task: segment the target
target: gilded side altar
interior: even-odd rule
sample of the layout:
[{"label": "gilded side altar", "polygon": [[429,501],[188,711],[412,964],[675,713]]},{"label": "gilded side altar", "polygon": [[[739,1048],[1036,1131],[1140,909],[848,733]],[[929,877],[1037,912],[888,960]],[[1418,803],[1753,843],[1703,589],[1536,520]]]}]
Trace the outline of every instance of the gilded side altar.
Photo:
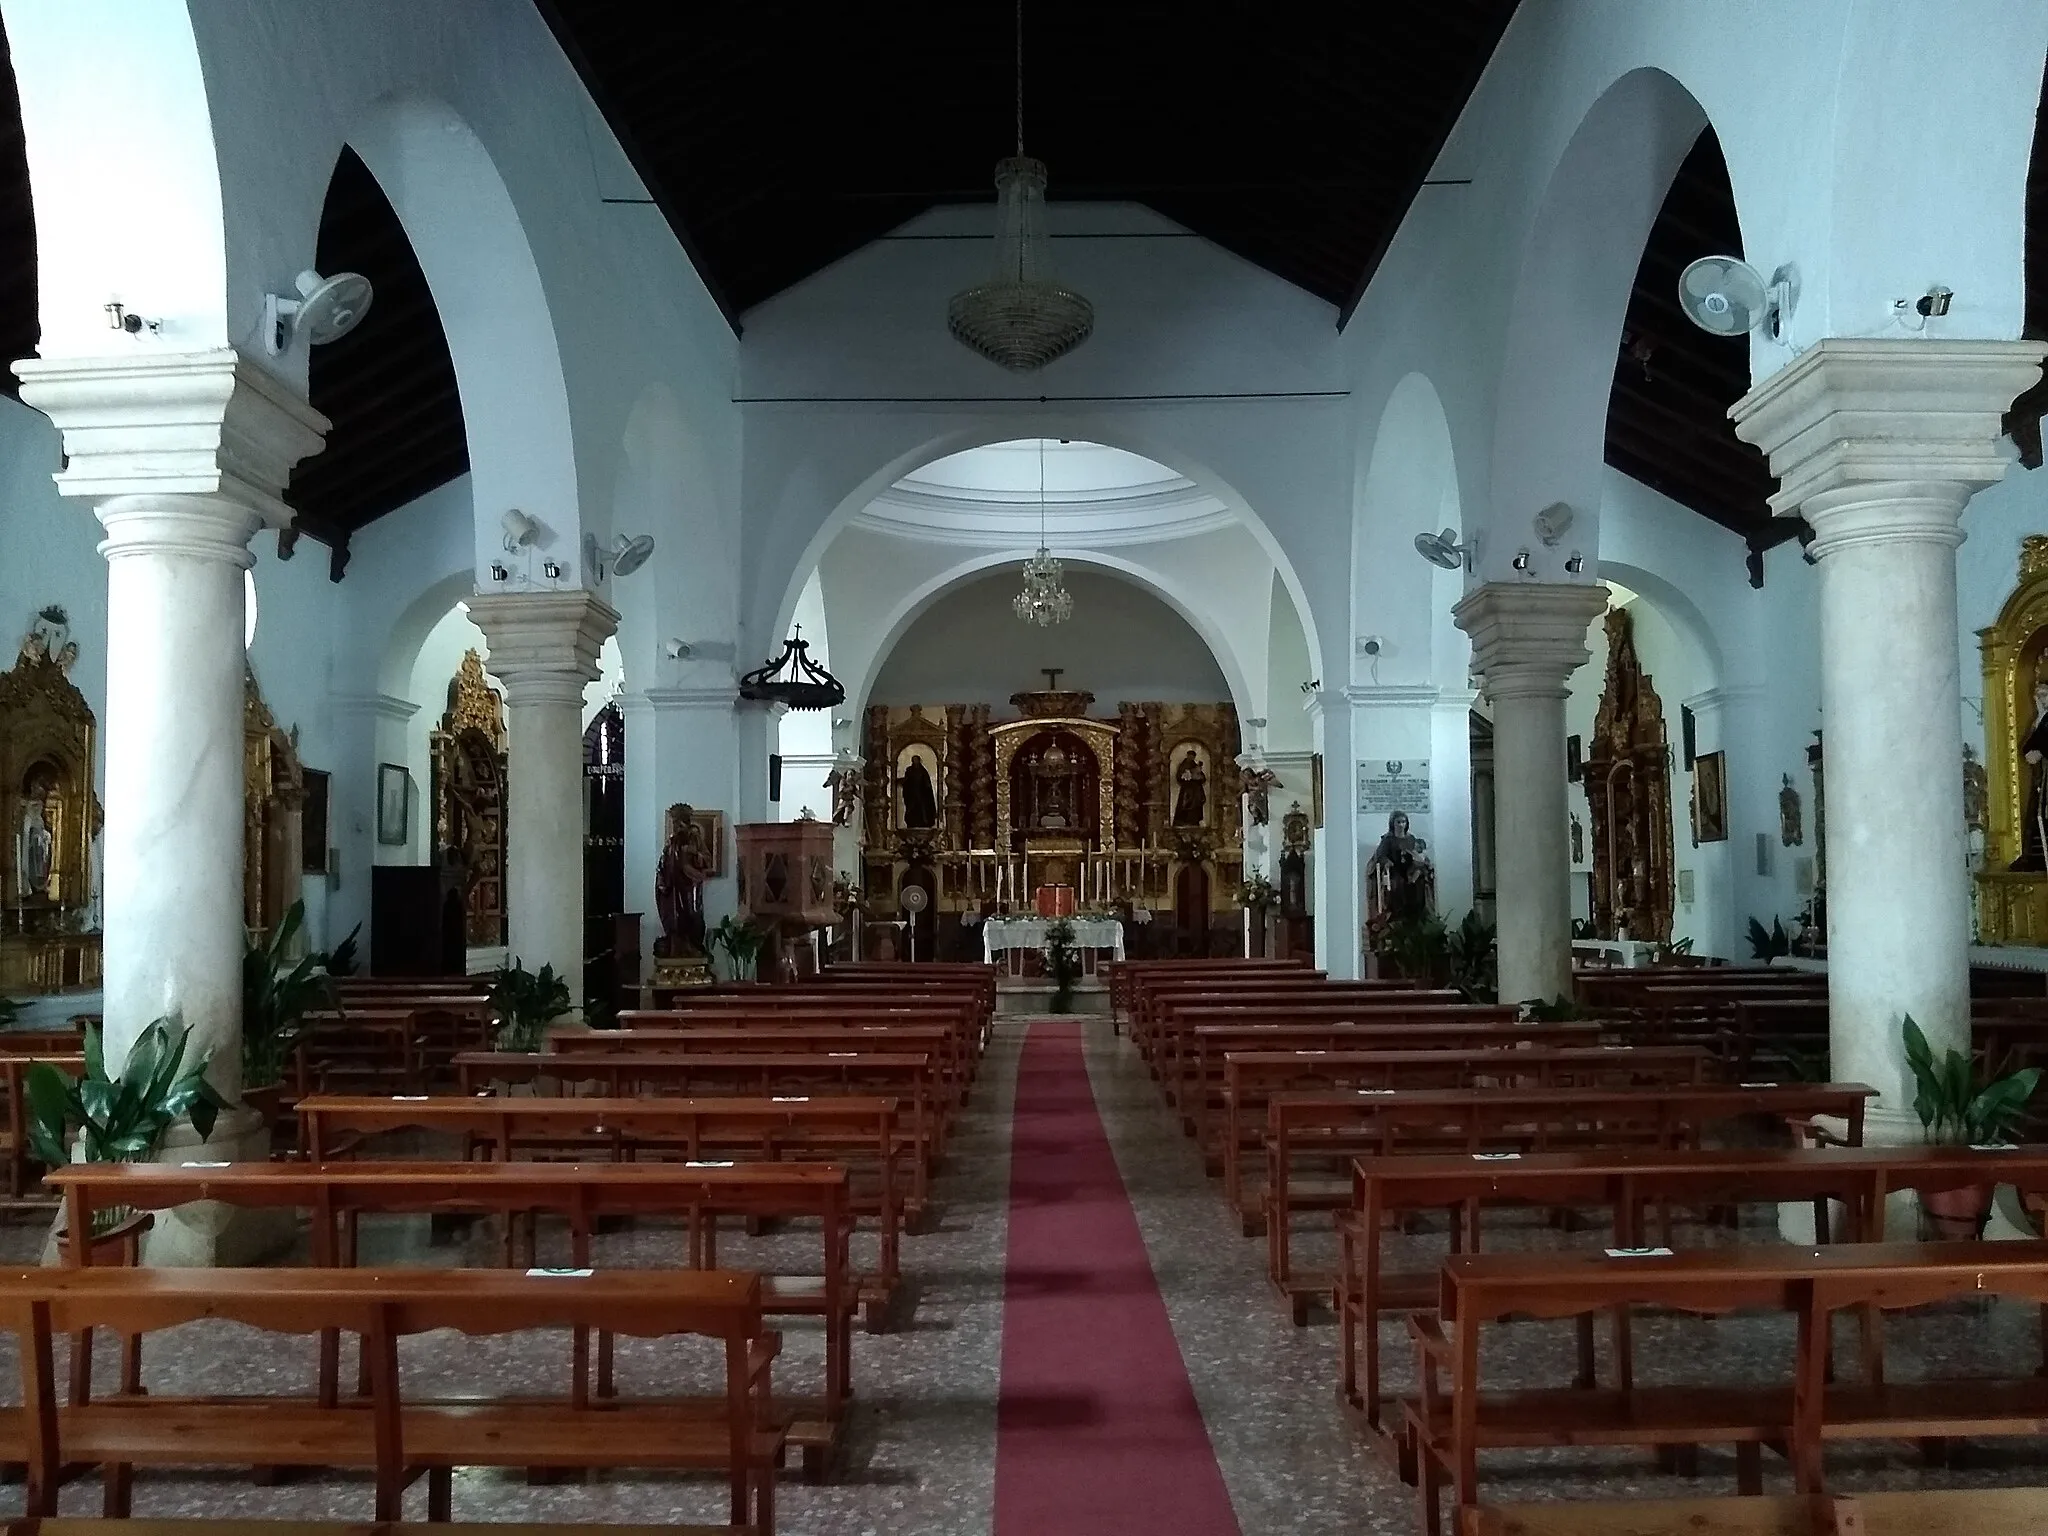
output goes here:
[{"label": "gilded side altar", "polygon": [[2048,869],[2044,869],[2038,826],[2036,776],[2048,771],[2048,760],[2030,765],[2025,759],[2029,739],[2042,722],[2039,686],[2048,682],[2048,536],[2029,535],[2021,541],[2018,583],[1993,624],[1978,632],[1983,665],[1988,797],[1984,863],[1975,878],[1980,941],[1987,945],[2048,945]]}]

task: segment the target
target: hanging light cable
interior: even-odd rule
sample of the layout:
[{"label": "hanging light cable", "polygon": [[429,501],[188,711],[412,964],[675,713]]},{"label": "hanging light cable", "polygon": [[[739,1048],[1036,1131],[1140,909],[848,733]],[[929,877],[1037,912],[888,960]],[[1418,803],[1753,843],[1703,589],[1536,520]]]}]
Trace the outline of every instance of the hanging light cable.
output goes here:
[{"label": "hanging light cable", "polygon": [[1048,627],[1072,617],[1073,597],[1062,585],[1063,563],[1052,556],[1049,547],[1047,505],[1045,482],[1045,440],[1041,437],[1038,441],[1039,497],[1041,517],[1041,542],[1035,554],[1022,568],[1024,586],[1013,599],[1013,610],[1020,619],[1041,627]]},{"label": "hanging light cable", "polygon": [[1017,372],[1039,368],[1084,342],[1092,332],[1094,313],[1088,299],[1054,281],[1045,211],[1046,165],[1024,154],[1023,115],[1023,0],[1017,0],[1015,42],[1016,154],[997,163],[994,180],[997,190],[996,275],[992,281],[956,293],[949,303],[948,328],[957,339],[985,357]]}]

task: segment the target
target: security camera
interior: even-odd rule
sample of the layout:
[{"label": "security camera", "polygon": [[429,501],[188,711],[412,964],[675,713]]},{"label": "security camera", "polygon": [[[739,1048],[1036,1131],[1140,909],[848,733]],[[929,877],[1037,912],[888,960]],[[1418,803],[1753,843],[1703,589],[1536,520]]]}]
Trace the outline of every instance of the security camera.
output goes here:
[{"label": "security camera", "polygon": [[1915,311],[1923,317],[1944,317],[1949,311],[1953,297],[1952,290],[1936,283],[1914,304]]},{"label": "security camera", "polygon": [[1368,635],[1360,639],[1358,643],[1358,649],[1360,653],[1366,656],[1375,658],[1381,655],[1384,647],[1383,639],[1376,635]]},{"label": "security camera", "polygon": [[663,649],[664,653],[670,660],[679,660],[691,655],[691,647],[687,642],[679,638],[672,638],[664,642]]}]

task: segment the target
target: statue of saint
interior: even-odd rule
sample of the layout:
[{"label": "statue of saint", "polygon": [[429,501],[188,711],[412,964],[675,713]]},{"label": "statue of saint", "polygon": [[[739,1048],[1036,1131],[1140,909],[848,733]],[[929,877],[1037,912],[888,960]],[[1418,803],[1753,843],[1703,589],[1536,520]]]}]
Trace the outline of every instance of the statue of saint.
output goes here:
[{"label": "statue of saint", "polygon": [[836,826],[851,826],[858,813],[862,795],[861,766],[848,749],[841,749],[823,784],[832,791],[833,799],[832,819]]},{"label": "statue of saint", "polygon": [[692,806],[677,803],[668,812],[668,836],[657,864],[655,879],[656,910],[664,932],[664,946],[670,956],[701,958],[705,953],[705,921],[703,887],[713,865],[703,828],[695,819]]},{"label": "statue of saint", "polygon": [[1206,824],[1206,793],[1207,777],[1197,752],[1190,748],[1183,756],[1175,774],[1176,787],[1171,824],[1176,827],[1199,827]]},{"label": "statue of saint", "polygon": [[1417,915],[1434,908],[1434,867],[1427,853],[1426,841],[1412,834],[1408,814],[1396,810],[1389,815],[1388,826],[1367,863],[1369,922],[1376,929],[1392,918]]},{"label": "statue of saint", "polygon": [[905,829],[933,829],[938,822],[935,790],[931,774],[920,758],[912,757],[900,778]]},{"label": "statue of saint", "polygon": [[1779,795],[1781,844],[1787,847],[1798,846],[1803,843],[1803,820],[1800,796],[1789,774],[1784,774]]},{"label": "statue of saint", "polygon": [[2048,788],[2048,676],[2037,676],[2033,691],[2034,722],[2021,747],[2021,767],[2029,787],[2020,831],[2021,855],[2009,867],[2014,872],[2039,872],[2048,867],[2048,806],[2044,806],[2044,788]]},{"label": "statue of saint", "polygon": [[46,817],[44,801],[31,785],[31,796],[23,805],[17,845],[18,897],[22,900],[42,900],[48,897],[54,847],[53,834]]}]

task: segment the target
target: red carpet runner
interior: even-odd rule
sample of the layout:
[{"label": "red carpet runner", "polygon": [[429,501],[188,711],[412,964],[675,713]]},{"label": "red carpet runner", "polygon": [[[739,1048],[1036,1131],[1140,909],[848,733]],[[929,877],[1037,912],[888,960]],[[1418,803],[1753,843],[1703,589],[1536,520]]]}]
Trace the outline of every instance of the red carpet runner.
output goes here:
[{"label": "red carpet runner", "polygon": [[995,1486],[995,1536],[1240,1536],[1239,1527],[1089,1084],[1079,1022],[1033,1022],[1022,1049],[1015,1106]]}]

